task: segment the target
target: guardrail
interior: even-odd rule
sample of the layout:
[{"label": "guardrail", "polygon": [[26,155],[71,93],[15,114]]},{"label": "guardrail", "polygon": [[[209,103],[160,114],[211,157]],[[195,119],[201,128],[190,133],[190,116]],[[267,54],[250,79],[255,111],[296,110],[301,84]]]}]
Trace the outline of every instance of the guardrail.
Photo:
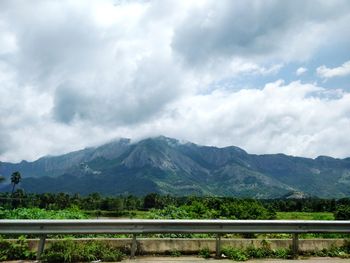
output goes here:
[{"label": "guardrail", "polygon": [[136,219],[132,220],[0,220],[0,234],[36,234],[40,236],[40,240],[38,248],[37,258],[39,258],[44,249],[46,236],[49,234],[133,234],[131,249],[131,257],[134,257],[137,247],[136,238],[138,234],[161,233],[211,233],[216,234],[216,255],[220,257],[221,245],[220,243],[222,234],[237,233],[289,233],[293,234],[292,250],[295,257],[298,253],[298,234],[303,233],[350,233],[350,221],[316,221],[312,220],[308,221],[294,220],[139,220]]}]

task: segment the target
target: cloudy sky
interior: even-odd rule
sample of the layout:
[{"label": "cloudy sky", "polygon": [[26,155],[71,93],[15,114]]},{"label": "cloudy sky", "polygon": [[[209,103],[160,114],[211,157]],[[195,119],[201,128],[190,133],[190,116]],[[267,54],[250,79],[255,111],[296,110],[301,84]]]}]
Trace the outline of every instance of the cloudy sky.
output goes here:
[{"label": "cloudy sky", "polygon": [[0,5],[0,161],[34,160],[44,155],[55,155],[103,143],[121,137],[138,139],[150,136],[163,135],[202,144],[219,146],[236,145],[252,153],[281,153],[311,157],[326,155],[343,158],[350,155],[350,0],[295,0],[291,1],[269,0],[192,0],[117,1],[89,0],[74,1],[52,0],[47,1],[1,0]]}]

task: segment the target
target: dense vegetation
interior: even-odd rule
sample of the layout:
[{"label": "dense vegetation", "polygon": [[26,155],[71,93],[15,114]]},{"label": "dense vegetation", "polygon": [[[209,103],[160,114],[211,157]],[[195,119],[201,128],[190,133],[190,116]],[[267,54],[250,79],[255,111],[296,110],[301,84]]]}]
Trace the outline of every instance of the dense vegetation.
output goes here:
[{"label": "dense vegetation", "polygon": [[194,196],[184,197],[165,196],[153,193],[147,195],[143,197],[130,196],[104,197],[97,193],[91,194],[87,196],[73,195],[62,193],[28,194],[19,189],[13,193],[0,193],[0,218],[27,219],[38,219],[42,218],[53,219],[81,219],[91,217],[107,217],[111,218],[124,217],[171,219],[284,219],[344,220],[350,219],[350,198],[338,199],[287,199],[265,200],[243,199],[224,197],[198,197]]},{"label": "dense vegetation", "polygon": [[124,254],[120,250],[100,241],[75,242],[69,239],[59,241],[51,244],[44,252],[41,258],[43,262],[89,262],[93,261],[114,262],[123,260]]},{"label": "dense vegetation", "polygon": [[[165,196],[153,193],[142,197],[130,196],[104,197],[96,193],[87,196],[71,195],[63,193],[27,194],[19,189],[11,193],[0,193],[0,219],[81,219],[100,216],[115,217],[130,217],[164,219],[306,219],[328,220],[337,219],[341,220],[350,219],[350,198],[336,200],[318,199],[288,199],[266,200],[242,199],[223,197],[199,197],[195,196],[183,197]],[[83,244],[69,239],[64,239],[47,247],[42,257],[42,262],[68,262],[101,260],[106,261],[120,261],[124,255],[121,251],[97,241],[88,241]],[[232,259],[242,261],[253,258],[292,258],[290,249],[282,249],[272,250],[267,241],[263,240],[262,247],[249,247],[245,249],[240,249],[229,247],[223,248],[223,254]],[[26,239],[22,237],[15,242],[0,239],[0,260],[23,259],[32,259],[35,255],[29,248]],[[349,257],[349,243],[342,247],[313,252],[309,255],[320,256],[334,256]],[[348,237],[347,235],[333,234],[303,234],[300,238],[319,237]],[[259,238],[275,237],[273,238],[290,237],[286,234],[259,235]],[[211,256],[209,249],[203,249],[199,252],[199,256],[207,258]],[[178,256],[182,254],[178,251],[172,251],[171,256]],[[196,235],[179,235],[173,237],[191,237]],[[254,235],[243,235],[243,237],[254,237]],[[207,237],[211,235],[203,235]]]},{"label": "dense vegetation", "polygon": [[[115,217],[125,216],[132,217],[141,215],[141,211],[148,211],[145,217],[152,218],[209,218],[250,219],[287,219],[279,212],[288,212],[292,219],[332,219],[343,220],[350,219],[350,198],[346,198],[337,200],[333,199],[317,199],[313,198],[305,199],[287,199],[265,200],[241,199],[225,197],[199,197],[195,196],[183,197],[177,197],[152,193],[144,197],[128,196],[104,197],[97,193],[84,196],[61,193],[55,194],[50,193],[40,194],[28,194],[19,189],[12,194],[8,193],[0,193],[0,218],[84,218],[83,214],[78,211],[85,211],[85,213],[96,216],[103,215]],[[308,213],[318,213],[319,218],[298,218],[299,214],[296,212],[303,212],[304,216]],[[35,208],[29,212],[23,208]],[[53,211],[63,210],[60,212],[47,212],[48,210]]]},{"label": "dense vegetation", "polygon": [[0,238],[0,261],[10,260],[29,259],[34,259],[35,257],[35,252],[31,251],[28,245],[28,244],[27,240],[23,237],[19,237],[15,242],[13,242]]},{"label": "dense vegetation", "polygon": [[0,219],[85,219],[89,217],[82,211],[76,208],[65,209],[61,210],[48,210],[37,208],[18,208],[14,209],[0,209]]},{"label": "dense vegetation", "polygon": [[[112,262],[121,261],[125,255],[120,250],[100,241],[94,241],[90,240],[85,242],[75,242],[70,239],[66,239],[49,244],[41,257],[41,262],[88,262],[95,261]],[[24,237],[20,237],[14,242],[8,240],[0,239],[0,261],[11,260],[15,260],[34,259],[36,253],[30,249],[28,242]]]},{"label": "dense vegetation", "polygon": [[[241,249],[234,247],[224,247],[222,253],[227,257],[235,261],[245,261],[249,259],[274,258],[290,259],[293,257],[291,249],[282,248],[276,249],[271,249],[269,242],[265,240],[261,240],[261,246],[259,247],[250,246],[245,249]],[[305,256],[328,257],[333,257],[350,258],[350,242],[346,241],[343,246],[339,247],[334,246],[329,249],[315,250],[316,251],[305,252],[301,255]]]}]

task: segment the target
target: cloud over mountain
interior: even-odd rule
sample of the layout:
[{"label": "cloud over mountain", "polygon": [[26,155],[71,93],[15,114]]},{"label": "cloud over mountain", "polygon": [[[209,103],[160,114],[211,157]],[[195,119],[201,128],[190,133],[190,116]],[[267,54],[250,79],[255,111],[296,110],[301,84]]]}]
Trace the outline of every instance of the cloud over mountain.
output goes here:
[{"label": "cloud over mountain", "polygon": [[[347,102],[350,89],[344,88],[345,84],[329,88],[333,80],[318,85],[316,78],[301,82],[295,75],[297,69],[303,67],[313,71],[320,65],[340,65],[349,59],[343,54],[349,54],[350,3],[344,0],[328,1],[324,0],[283,2],[271,0],[262,2],[254,0],[244,1],[156,1],[46,1],[38,0],[33,2],[4,0],[0,5],[0,160],[36,159],[40,155],[61,153],[91,145],[95,145],[116,137],[142,138],[151,135],[164,134],[201,143],[242,146],[253,152],[270,152],[279,151],[293,154],[312,156],[322,154],[345,156],[350,154],[343,146],[349,144],[344,134],[350,132]],[[325,67],[317,70],[323,77],[339,70]],[[323,61],[325,53],[336,61]],[[329,147],[324,146],[325,137],[329,142]],[[344,84],[349,79],[344,75]],[[335,60],[340,56],[344,61]]]}]

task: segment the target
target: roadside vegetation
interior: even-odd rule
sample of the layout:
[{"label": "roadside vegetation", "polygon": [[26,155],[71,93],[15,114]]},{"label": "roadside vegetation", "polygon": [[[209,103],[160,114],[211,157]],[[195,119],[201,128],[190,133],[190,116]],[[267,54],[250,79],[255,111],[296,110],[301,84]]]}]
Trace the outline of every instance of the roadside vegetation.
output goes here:
[{"label": "roadside vegetation", "polygon": [[[235,261],[245,261],[251,259],[276,258],[285,259],[292,259],[293,257],[292,250],[288,248],[271,249],[269,242],[265,240],[261,240],[261,247],[256,247],[250,246],[245,249],[241,249],[234,247],[224,247],[222,251],[224,256]],[[350,258],[350,241],[346,241],[343,246],[339,247],[332,247],[329,249],[316,250],[299,254],[299,256],[306,257],[333,257]]]},{"label": "roadside vegetation", "polygon": [[101,262],[99,261],[108,262],[113,262],[120,261],[124,258],[125,254],[118,249],[100,241],[75,242],[69,238],[64,240],[53,243],[45,250],[43,255],[41,257],[42,262],[90,262],[94,261]]},{"label": "roadside vegetation", "polygon": [[27,194],[22,189],[18,189],[12,193],[0,193],[0,218],[21,218],[25,219],[46,218],[55,218],[59,219],[70,218],[132,218],[207,219],[280,219],[320,220],[350,220],[350,198],[338,199],[320,199],[316,198],[302,199],[288,199],[260,200],[225,197],[200,197],[196,196],[178,197],[153,193],[140,197],[130,195],[124,196],[105,197],[97,193],[84,196],[61,193]]},{"label": "roadside vegetation", "polygon": [[[200,197],[194,196],[184,197],[164,196],[153,193],[144,197],[130,196],[105,197],[96,193],[86,196],[70,195],[63,193],[27,194],[20,188],[11,193],[0,193],[0,219],[57,219],[122,218],[159,219],[232,219],[253,220],[257,219],[268,220],[274,219],[281,220],[350,220],[350,198],[335,200],[320,199],[284,200],[263,200],[243,199],[224,197]],[[123,259],[125,251],[121,251],[98,241],[75,242],[68,238],[81,237],[96,237],[96,235],[65,235],[59,237],[64,239],[48,245],[42,257],[42,262],[64,262],[119,261]],[[291,250],[284,248],[273,250],[265,239],[272,238],[292,238],[287,234],[227,234],[222,238],[258,238],[262,240],[261,246],[242,249],[230,247],[224,247],[222,252],[225,257],[238,261],[243,261],[254,258],[292,258]],[[19,239],[15,242],[11,242],[0,237],[0,261],[22,259],[33,259],[36,255],[30,250],[26,238],[34,236],[21,237],[10,235]],[[350,241],[342,247],[333,247],[327,250],[316,251],[302,256],[314,256],[349,257],[350,249]],[[152,237],[208,238],[213,236],[209,234],[159,234]],[[300,234],[299,238],[350,238],[345,234]],[[200,257],[209,258],[213,256],[207,247],[198,252]],[[129,237],[126,235],[99,235],[99,237]],[[182,255],[179,251],[171,251],[169,255],[174,256]]]}]

